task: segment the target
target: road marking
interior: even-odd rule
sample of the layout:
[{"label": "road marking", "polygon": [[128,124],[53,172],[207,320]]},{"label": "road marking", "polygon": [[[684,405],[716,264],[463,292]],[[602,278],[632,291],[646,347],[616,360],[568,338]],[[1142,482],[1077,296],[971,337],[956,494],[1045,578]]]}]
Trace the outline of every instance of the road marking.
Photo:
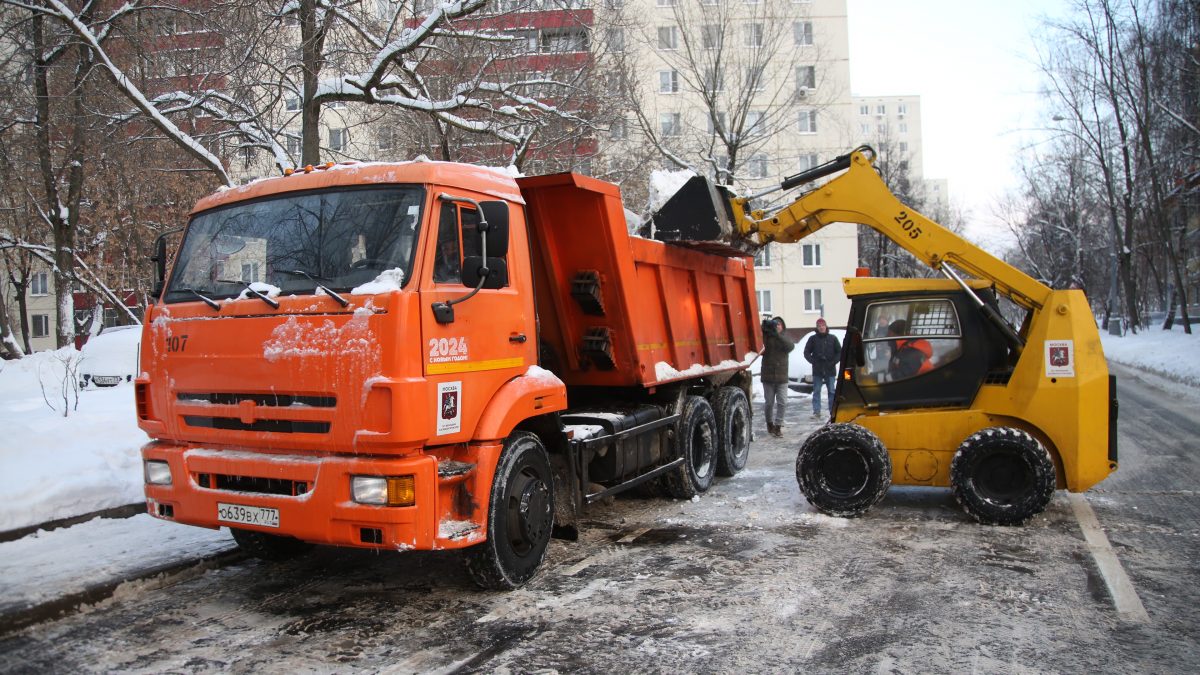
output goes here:
[{"label": "road marking", "polygon": [[1089,549],[1109,590],[1119,617],[1123,620],[1138,623],[1148,623],[1150,619],[1136,591],[1099,523],[1091,506],[1081,494],[1068,494],[1068,498],[1083,533]]},{"label": "road marking", "polygon": [[640,528],[631,532],[618,540],[617,543],[622,544],[627,544],[631,543],[639,537],[653,529],[646,526],[646,528]]}]

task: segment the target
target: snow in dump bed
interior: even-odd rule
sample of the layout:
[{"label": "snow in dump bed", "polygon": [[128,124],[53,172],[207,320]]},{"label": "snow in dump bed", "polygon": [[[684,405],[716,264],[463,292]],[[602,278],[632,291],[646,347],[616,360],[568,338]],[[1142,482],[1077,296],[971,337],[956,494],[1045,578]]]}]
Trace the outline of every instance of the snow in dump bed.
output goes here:
[{"label": "snow in dump bed", "polygon": [[353,295],[366,294],[376,294],[399,290],[401,289],[404,279],[404,270],[396,267],[383,272],[372,281],[354,288],[349,292]]},{"label": "snow in dump bed", "polygon": [[758,357],[757,353],[749,352],[744,357],[743,361],[739,362],[731,359],[726,360],[714,366],[702,364],[695,364],[681,372],[666,362],[659,362],[655,364],[655,373],[657,382],[702,376],[711,373],[747,367]]},{"label": "snow in dump bed", "polygon": [[1193,324],[1191,336],[1185,333],[1181,325],[1177,324],[1171,331],[1165,331],[1157,326],[1146,329],[1135,335],[1115,336],[1102,333],[1101,338],[1105,356],[1113,361],[1157,374],[1182,383],[1200,387],[1200,324]]}]

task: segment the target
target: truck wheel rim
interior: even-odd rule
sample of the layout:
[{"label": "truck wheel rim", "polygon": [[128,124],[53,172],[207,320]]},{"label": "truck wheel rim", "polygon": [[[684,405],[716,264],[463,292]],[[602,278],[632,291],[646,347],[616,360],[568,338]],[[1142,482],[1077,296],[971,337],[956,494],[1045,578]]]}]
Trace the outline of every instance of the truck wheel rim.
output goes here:
[{"label": "truck wheel rim", "polygon": [[712,459],[708,450],[712,443],[712,430],[708,424],[697,424],[693,431],[691,443],[691,463],[695,475],[702,478],[708,475],[712,470]]},{"label": "truck wheel rim", "polygon": [[855,496],[863,491],[870,477],[870,466],[861,452],[851,448],[832,448],[821,456],[818,465],[824,488],[832,495],[843,498]]},{"label": "truck wheel rim", "polygon": [[549,491],[546,484],[534,469],[527,467],[515,477],[514,486],[508,506],[510,541],[515,552],[520,555],[525,555],[539,542],[543,540],[550,527]]}]

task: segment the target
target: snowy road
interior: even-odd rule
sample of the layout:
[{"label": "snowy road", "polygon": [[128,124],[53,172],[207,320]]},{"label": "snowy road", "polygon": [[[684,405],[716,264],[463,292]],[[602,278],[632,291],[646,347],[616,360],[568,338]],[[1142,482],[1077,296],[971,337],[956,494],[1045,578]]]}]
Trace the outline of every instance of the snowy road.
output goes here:
[{"label": "snowy road", "polygon": [[[1117,369],[1121,380],[1121,471],[1086,496],[1149,622],[1118,616],[1105,574],[1066,494],[1059,492],[1046,513],[1024,528],[981,527],[955,508],[947,491],[895,488],[867,518],[841,521],[814,514],[798,493],[792,473],[796,442],[813,423],[789,426],[789,439],[756,441],[748,469],[693,503],[627,499],[594,511],[579,543],[554,542],[545,569],[526,587],[510,594],[476,592],[452,554],[381,555],[328,549],[284,565],[242,561],[166,588],[133,586],[88,611],[0,639],[0,672],[134,671],[242,672],[619,671],[881,672],[1188,671],[1200,655],[1200,523],[1197,397],[1194,391]],[[793,401],[791,415],[798,418],[806,401]]]}]

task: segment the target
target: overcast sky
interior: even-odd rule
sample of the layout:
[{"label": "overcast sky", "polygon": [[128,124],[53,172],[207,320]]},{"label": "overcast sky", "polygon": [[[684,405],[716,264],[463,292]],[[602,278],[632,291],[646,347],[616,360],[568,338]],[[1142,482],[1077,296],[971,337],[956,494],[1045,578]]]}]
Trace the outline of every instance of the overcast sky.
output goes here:
[{"label": "overcast sky", "polygon": [[998,197],[1017,186],[1015,167],[1020,147],[1031,142],[1051,114],[1038,95],[1040,81],[1033,38],[1044,15],[1063,16],[1068,12],[1067,0],[1007,0],[1003,2],[983,2],[976,0],[848,0],[851,83],[853,95],[920,95],[923,120],[924,173],[929,178],[948,178],[951,202],[968,210],[972,223],[968,231],[972,238],[987,239],[988,224],[994,226]]}]

